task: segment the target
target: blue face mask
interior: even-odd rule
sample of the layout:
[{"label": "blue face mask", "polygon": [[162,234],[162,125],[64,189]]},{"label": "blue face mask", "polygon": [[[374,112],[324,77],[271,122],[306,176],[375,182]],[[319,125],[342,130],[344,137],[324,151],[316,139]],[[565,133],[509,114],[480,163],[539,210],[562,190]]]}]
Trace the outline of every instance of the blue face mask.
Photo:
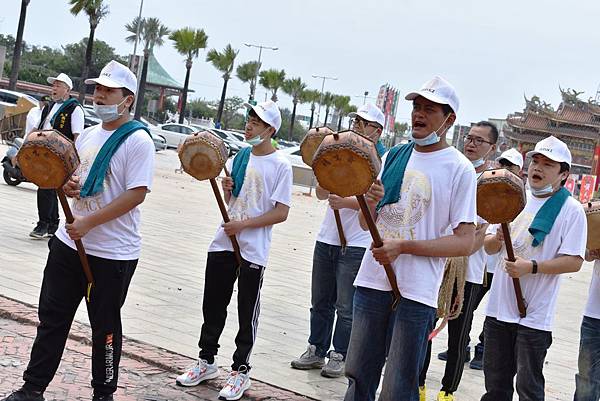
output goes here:
[{"label": "blue face mask", "polygon": [[427,146],[432,145],[438,143],[441,139],[437,132],[441,128],[443,127],[450,115],[448,115],[444,121],[437,130],[436,130],[432,132],[424,138],[416,138],[413,136],[412,129],[410,134],[410,138],[416,145],[421,146]]},{"label": "blue face mask", "polygon": [[474,168],[476,169],[480,167],[485,164],[485,159],[491,150],[491,147],[482,158],[472,161],[471,162]]},{"label": "blue face mask", "polygon": [[260,144],[268,138],[262,138],[261,135],[262,135],[271,127],[269,127],[264,130],[258,135],[252,138],[244,140],[252,146],[256,146]]},{"label": "blue face mask", "polygon": [[554,190],[552,184],[549,184],[544,187],[539,189],[537,189],[531,188],[531,191],[534,196],[539,197],[551,194]]}]

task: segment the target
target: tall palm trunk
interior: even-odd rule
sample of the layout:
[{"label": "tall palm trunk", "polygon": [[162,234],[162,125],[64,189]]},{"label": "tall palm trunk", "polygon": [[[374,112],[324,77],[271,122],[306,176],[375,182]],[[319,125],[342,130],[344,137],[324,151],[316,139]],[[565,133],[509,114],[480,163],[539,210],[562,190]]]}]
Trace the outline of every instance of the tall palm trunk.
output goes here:
[{"label": "tall palm trunk", "polygon": [[313,102],[311,105],[311,113],[309,125],[309,129],[311,129],[313,127],[314,117],[315,109],[315,105]]},{"label": "tall palm trunk", "polygon": [[181,103],[181,109],[179,114],[179,118],[178,123],[183,124],[184,119],[187,100],[188,89],[189,83],[190,74],[192,66],[192,61],[193,60],[189,59],[186,62],[186,74],[185,78],[183,91]]},{"label": "tall palm trunk", "polygon": [[225,101],[227,88],[228,80],[227,78],[224,78],[224,82],[222,90],[221,98],[218,110],[216,119],[219,124],[221,123],[222,114],[224,109],[224,103]]},{"label": "tall palm trunk", "polygon": [[325,117],[324,122],[324,126],[327,126],[328,117],[329,115],[329,106],[327,106],[326,109]]},{"label": "tall palm trunk", "polygon": [[148,70],[148,61],[150,53],[148,49],[144,49],[144,57],[142,69],[137,97],[135,114],[133,119],[139,120],[141,116],[142,109],[144,104],[144,95],[146,83],[146,79]]},{"label": "tall palm trunk", "polygon": [[343,115],[340,109],[339,114],[337,127],[337,131],[340,131],[341,129],[341,127]]},{"label": "tall palm trunk", "polygon": [[294,124],[295,124],[296,112],[297,104],[298,102],[295,98],[293,102],[293,107],[289,132],[289,140],[292,141]]},{"label": "tall palm trunk", "polygon": [[78,99],[80,103],[84,103],[86,91],[86,87],[85,80],[87,79],[89,71],[89,66],[91,65],[92,53],[96,27],[92,24],[90,27],[90,32],[86,48],[85,59],[81,75],[81,80],[79,86],[79,95]]},{"label": "tall palm trunk", "polygon": [[[25,21],[26,17],[27,7],[31,0],[21,0],[21,7],[17,33],[13,55],[10,78],[9,79],[9,85],[8,89],[14,91],[16,87],[22,52],[22,46],[24,29]],[[1,69],[4,66],[0,66]]]}]

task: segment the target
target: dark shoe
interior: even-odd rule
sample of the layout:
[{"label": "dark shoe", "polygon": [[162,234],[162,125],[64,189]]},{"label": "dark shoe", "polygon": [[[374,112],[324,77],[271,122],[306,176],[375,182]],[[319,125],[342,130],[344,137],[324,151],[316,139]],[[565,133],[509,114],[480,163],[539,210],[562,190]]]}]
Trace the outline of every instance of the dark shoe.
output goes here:
[{"label": "dark shoe", "polygon": [[470,368],[476,370],[483,370],[483,353],[477,352],[477,350],[474,354],[474,356],[469,365]]},{"label": "dark shoe", "polygon": [[58,225],[52,225],[51,227],[50,225],[47,231],[47,237],[53,237],[58,228]]},{"label": "dark shoe", "polygon": [[111,394],[109,395],[94,395],[92,401],[113,401],[113,395]]},{"label": "dark shoe", "polygon": [[42,239],[48,236],[48,229],[46,225],[41,223],[38,223],[34,229],[29,235],[31,237],[35,239]]},{"label": "dark shoe", "polygon": [[[469,362],[471,358],[470,355],[470,347],[468,346],[465,351],[465,358],[464,363],[465,363]],[[438,359],[443,361],[447,361],[448,357],[447,356],[447,351],[445,351],[438,354]]]},{"label": "dark shoe", "polygon": [[37,392],[26,390],[22,388],[14,392],[7,397],[1,401],[45,401],[41,392]]}]

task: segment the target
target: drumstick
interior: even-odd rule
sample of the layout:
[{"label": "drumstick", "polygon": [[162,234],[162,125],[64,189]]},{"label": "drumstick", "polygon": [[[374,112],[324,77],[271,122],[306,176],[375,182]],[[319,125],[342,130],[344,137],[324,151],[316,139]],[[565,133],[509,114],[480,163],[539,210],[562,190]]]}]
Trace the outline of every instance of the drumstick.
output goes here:
[{"label": "drumstick", "polygon": [[[383,243],[370,211],[363,194],[356,196],[362,212],[364,216],[373,240],[373,244],[375,248],[383,247]],[[395,272],[390,264],[384,264],[383,266],[387,277],[391,285],[394,296],[392,307],[394,310],[397,306],[401,295],[397,284]]]},{"label": "drumstick", "polygon": [[340,215],[339,210],[334,209],[333,211],[340,241],[341,247],[343,251],[346,247],[347,243],[344,233]]},{"label": "drumstick", "polygon": [[[523,297],[519,278],[513,278],[513,283],[517,304],[519,312],[521,318],[526,318],[526,308]],[[501,225],[505,243],[508,259],[508,260],[512,262],[516,261],[514,254],[512,243],[510,236],[510,231],[507,223],[502,223]]]},{"label": "drumstick", "polygon": [[[94,283],[93,277],[86,253],[83,244],[81,240],[74,240],[82,267],[87,280],[87,284],[86,299],[89,304],[90,301],[91,289]],[[71,211],[68,201],[64,192],[62,188],[58,188],[56,191],[65,215],[66,221],[67,223],[72,224],[74,221],[74,217]]]},{"label": "drumstick", "polygon": [[[226,207],[215,179],[210,179],[211,186],[213,190],[215,196],[224,222],[226,223],[230,221]],[[231,235],[233,236],[229,236],[233,246],[236,260],[240,266],[242,261],[240,249],[239,244],[235,235]],[[231,177],[228,170],[225,166],[224,171],[227,177]]]}]

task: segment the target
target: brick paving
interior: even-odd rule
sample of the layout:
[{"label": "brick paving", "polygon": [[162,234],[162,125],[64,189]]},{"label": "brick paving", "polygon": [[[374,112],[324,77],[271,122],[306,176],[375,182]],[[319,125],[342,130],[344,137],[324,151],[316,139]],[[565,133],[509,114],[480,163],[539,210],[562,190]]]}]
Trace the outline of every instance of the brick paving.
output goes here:
[{"label": "brick paving", "polygon": [[[161,348],[128,338],[124,338],[123,349],[119,378],[119,387],[114,398],[119,401],[216,400],[228,372],[222,371],[220,378],[192,388],[185,388],[174,385],[177,373],[193,363],[193,359]],[[36,333],[37,316],[35,307],[4,297],[0,296],[0,399],[22,385],[22,373],[26,366],[29,358],[30,348]],[[75,321],[72,327],[63,358],[57,374],[45,393],[46,400],[90,400],[92,392],[90,384],[91,376],[91,348],[89,339],[91,334],[89,326]],[[252,386],[245,394],[242,400],[269,401],[306,401],[311,399],[267,384],[254,379]]]}]

